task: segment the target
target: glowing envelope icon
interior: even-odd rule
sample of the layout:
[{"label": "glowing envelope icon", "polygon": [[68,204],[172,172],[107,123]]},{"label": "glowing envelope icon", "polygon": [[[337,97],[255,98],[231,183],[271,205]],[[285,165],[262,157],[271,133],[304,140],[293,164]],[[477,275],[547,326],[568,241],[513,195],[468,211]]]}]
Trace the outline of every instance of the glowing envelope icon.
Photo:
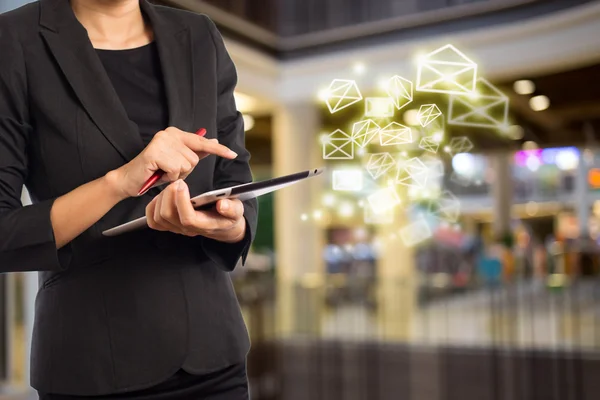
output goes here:
[{"label": "glowing envelope icon", "polygon": [[368,162],[366,168],[367,172],[374,178],[372,179],[377,179],[383,175],[389,170],[396,165],[396,161],[393,156],[388,153],[378,153],[374,154],[371,154]]},{"label": "glowing envelope icon", "polygon": [[413,101],[413,83],[406,79],[396,75],[391,78],[386,82],[386,86],[385,88],[387,93],[393,101],[396,108],[399,110],[409,104]]},{"label": "glowing envelope icon", "polygon": [[450,97],[448,113],[448,124],[461,126],[500,129],[509,125],[508,121],[509,101],[508,97],[484,78],[478,78],[476,92],[473,96],[456,96],[454,95]]},{"label": "glowing envelope icon", "polygon": [[362,190],[363,186],[363,172],[360,170],[334,170],[332,174],[333,189],[339,191],[358,191]]},{"label": "glowing envelope icon", "polygon": [[368,202],[374,213],[379,213],[387,211],[398,205],[401,201],[398,195],[392,186],[379,190],[367,197]]},{"label": "glowing envelope icon", "polygon": [[332,114],[352,105],[362,100],[363,98],[355,81],[351,80],[334,79],[331,83],[327,92],[326,103],[329,109]]},{"label": "glowing envelope icon", "polygon": [[367,120],[360,121],[353,124],[352,135],[353,140],[360,148],[364,148],[378,133],[380,129],[379,125],[370,119],[365,119]]},{"label": "glowing envelope icon", "polygon": [[405,226],[400,229],[400,235],[401,239],[405,246],[410,247],[414,246],[432,237],[432,231],[427,223],[424,218],[420,217],[413,222]]},{"label": "glowing envelope icon", "polygon": [[380,140],[380,144],[383,146],[409,144],[413,141],[411,128],[400,124],[395,122],[391,122],[391,123],[384,127],[379,131]]},{"label": "glowing envelope icon", "polygon": [[411,159],[398,163],[398,172],[396,180],[397,184],[418,188],[425,188],[427,184],[427,180],[430,173],[429,168],[418,158],[411,158]]},{"label": "glowing envelope icon", "polygon": [[423,92],[430,92],[461,95],[468,94],[472,94],[475,90],[477,74],[477,64],[471,60],[450,43],[424,56],[419,62],[418,66],[416,90]]},{"label": "glowing envelope icon", "polygon": [[394,116],[395,106],[393,99],[389,97],[369,97],[365,99],[365,116],[368,117],[386,118]]},{"label": "glowing envelope icon", "polygon": [[339,129],[325,137],[323,144],[323,159],[354,159],[354,144],[350,135]]},{"label": "glowing envelope icon", "polygon": [[434,104],[425,104],[420,107],[417,117],[419,122],[422,127],[426,127],[427,126],[441,116],[442,114],[439,108]]}]

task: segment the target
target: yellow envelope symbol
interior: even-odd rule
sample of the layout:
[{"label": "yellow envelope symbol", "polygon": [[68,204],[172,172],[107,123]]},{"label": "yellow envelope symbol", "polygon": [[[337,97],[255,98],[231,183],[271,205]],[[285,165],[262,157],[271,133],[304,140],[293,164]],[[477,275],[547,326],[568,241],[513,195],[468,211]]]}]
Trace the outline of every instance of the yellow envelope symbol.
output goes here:
[{"label": "yellow envelope symbol", "polygon": [[399,232],[402,241],[406,247],[411,247],[428,239],[432,237],[432,232],[429,226],[423,217],[421,216],[411,223],[401,228]]},{"label": "yellow envelope symbol", "polygon": [[399,163],[396,183],[415,188],[420,188],[422,189],[426,187],[429,174],[429,169],[420,159],[415,157]]},{"label": "yellow envelope symbol", "polygon": [[323,159],[354,159],[354,144],[350,135],[339,129],[326,136],[326,137],[323,141]]},{"label": "yellow envelope symbol", "polygon": [[448,44],[424,56],[418,63],[416,91],[462,95],[460,94],[472,94],[475,90],[477,75],[477,65],[460,51],[450,44]]},{"label": "yellow envelope symbol", "polygon": [[374,154],[371,154],[368,162],[366,168],[367,172],[374,178],[372,179],[377,179],[383,175],[389,170],[396,165],[396,161],[393,156],[388,153],[378,153]]},{"label": "yellow envelope symbol", "polygon": [[379,131],[380,139],[380,144],[383,146],[395,145],[408,144],[413,141],[411,128],[400,124],[395,122],[391,122],[391,123],[384,127]]},{"label": "yellow envelope symbol", "polygon": [[423,138],[422,138],[419,144],[419,148],[432,153],[437,153],[440,143],[434,139],[429,137],[425,137]]},{"label": "yellow envelope symbol", "polygon": [[395,106],[393,99],[389,97],[366,97],[365,100],[365,116],[367,117],[386,118],[394,116]]},{"label": "yellow envelope symbol", "polygon": [[402,77],[396,75],[389,79],[386,83],[385,89],[387,93],[393,101],[396,108],[399,110],[407,105],[413,101],[413,83],[410,81]]},{"label": "yellow envelope symbol", "polygon": [[448,113],[448,123],[452,125],[487,128],[498,129],[505,129],[508,125],[509,101],[508,97],[484,78],[478,78],[475,94],[471,96],[456,96],[454,95],[450,97]]},{"label": "yellow envelope symbol", "polygon": [[326,103],[329,109],[332,114],[352,105],[362,100],[362,96],[356,82],[352,80],[334,79],[331,83],[327,92],[326,99]]},{"label": "yellow envelope symbol", "polygon": [[364,148],[368,144],[371,142],[371,141],[380,130],[380,126],[371,119],[365,119],[367,120],[360,121],[353,124],[352,137],[354,141],[360,148]]}]

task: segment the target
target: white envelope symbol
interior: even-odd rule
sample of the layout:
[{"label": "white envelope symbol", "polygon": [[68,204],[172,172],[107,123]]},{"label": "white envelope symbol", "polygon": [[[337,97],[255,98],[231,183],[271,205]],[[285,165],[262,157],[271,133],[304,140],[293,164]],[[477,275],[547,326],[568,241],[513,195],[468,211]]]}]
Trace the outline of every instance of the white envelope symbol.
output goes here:
[{"label": "white envelope symbol", "polygon": [[427,201],[427,210],[436,218],[449,222],[454,223],[458,220],[460,213],[460,203],[454,194],[447,190],[444,190],[438,199]]},{"label": "white envelope symbol", "polygon": [[342,130],[338,129],[326,137],[323,142],[323,159],[354,159],[354,144],[352,138]]},{"label": "white envelope symbol", "polygon": [[363,172],[360,170],[334,170],[332,174],[332,182],[333,190],[342,191],[360,191],[363,187]]},{"label": "white envelope symbol", "polygon": [[423,217],[420,217],[413,222],[401,228],[399,233],[402,240],[405,246],[411,247],[432,237],[432,232],[429,226]]},{"label": "white envelope symbol", "polygon": [[354,141],[360,148],[364,148],[368,144],[371,142],[371,141],[379,131],[380,129],[379,125],[370,119],[365,119],[367,120],[360,121],[353,124],[352,135]]},{"label": "white envelope symbol", "polygon": [[454,95],[450,97],[448,113],[448,123],[452,125],[498,129],[502,129],[508,127],[509,98],[484,78],[477,79],[476,93],[472,96],[456,96]]},{"label": "white envelope symbol", "polygon": [[398,172],[396,180],[396,183],[411,187],[422,188],[426,187],[429,174],[429,168],[417,157],[399,163],[398,168]]},{"label": "white envelope symbol", "polygon": [[407,144],[412,143],[412,132],[411,128],[400,124],[395,122],[391,122],[391,123],[384,127],[379,131],[380,139],[380,144],[383,146],[396,145]]},{"label": "white envelope symbol", "polygon": [[388,153],[377,153],[375,154],[371,154],[368,162],[366,168],[367,172],[375,179],[376,179],[385,174],[388,170],[396,165],[396,161],[393,156]]},{"label": "white envelope symbol", "polygon": [[362,96],[356,82],[352,80],[334,79],[331,83],[327,92],[326,104],[332,114],[345,108],[362,100]]},{"label": "white envelope symbol", "polygon": [[460,153],[464,153],[468,152],[474,148],[473,144],[468,137],[464,136],[452,138],[449,144],[445,149],[449,154],[454,155]]},{"label": "white envelope symbol", "polygon": [[402,77],[396,75],[389,79],[386,83],[386,89],[385,87],[387,93],[393,101],[396,108],[399,110],[407,105],[413,101],[413,83],[410,81]]},{"label": "white envelope symbol", "polygon": [[366,97],[365,100],[365,116],[368,117],[386,118],[394,116],[395,108],[394,100],[389,97]]},{"label": "white envelope symbol", "polygon": [[440,143],[439,142],[432,138],[426,137],[423,138],[422,138],[419,144],[419,148],[432,153],[437,153]]},{"label": "white envelope symbol", "polygon": [[472,94],[475,90],[477,74],[477,64],[472,61],[452,45],[448,44],[424,56],[418,63],[417,80],[416,90],[423,92],[430,92],[461,95],[462,94]]}]

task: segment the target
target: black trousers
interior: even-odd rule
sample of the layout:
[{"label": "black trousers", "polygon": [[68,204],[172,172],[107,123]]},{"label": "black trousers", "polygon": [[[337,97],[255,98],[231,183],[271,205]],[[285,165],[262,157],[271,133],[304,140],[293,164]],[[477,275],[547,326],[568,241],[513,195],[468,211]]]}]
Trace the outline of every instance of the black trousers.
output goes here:
[{"label": "black trousers", "polygon": [[149,400],[249,400],[248,381],[246,371],[246,363],[243,362],[212,373],[201,375],[191,375],[181,370],[166,381],[154,387],[138,391],[121,394],[102,396],[92,396],[86,397],[44,393],[38,392],[40,400]]}]

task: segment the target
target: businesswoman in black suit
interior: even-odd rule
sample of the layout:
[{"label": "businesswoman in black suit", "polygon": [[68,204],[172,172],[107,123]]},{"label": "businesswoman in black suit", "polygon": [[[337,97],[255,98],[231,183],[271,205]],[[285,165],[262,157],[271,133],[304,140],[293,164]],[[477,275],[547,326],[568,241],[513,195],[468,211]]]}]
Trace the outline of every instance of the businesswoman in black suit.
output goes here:
[{"label": "businesswoman in black suit", "polygon": [[[110,398],[115,399],[247,399],[248,391],[245,362],[250,342],[228,273],[245,258],[256,229],[257,203],[222,200],[213,211],[193,211],[189,195],[252,181],[245,145],[243,123],[234,103],[235,69],[216,27],[207,17],[150,4],[143,0],[41,0],[0,16],[0,272],[40,271],[31,359],[31,381],[42,399]],[[151,228],[111,238],[103,237],[101,231],[145,214]],[[167,172],[164,184],[139,197],[137,192],[146,180],[159,168]],[[34,204],[22,208],[20,197],[22,185],[27,185]],[[191,134],[203,126],[208,132],[204,139]]]}]

